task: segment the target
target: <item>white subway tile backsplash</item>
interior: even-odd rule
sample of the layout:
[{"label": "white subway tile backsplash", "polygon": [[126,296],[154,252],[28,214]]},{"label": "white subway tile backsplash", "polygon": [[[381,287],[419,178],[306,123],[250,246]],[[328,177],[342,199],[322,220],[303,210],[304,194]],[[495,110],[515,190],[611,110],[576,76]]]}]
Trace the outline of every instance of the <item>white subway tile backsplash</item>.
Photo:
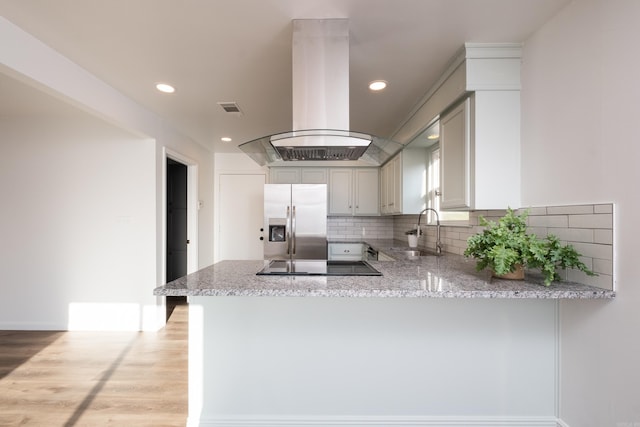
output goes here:
[{"label": "white subway tile backsplash", "polygon": [[613,260],[612,253],[612,245],[605,245],[588,243],[574,242],[570,242],[573,247],[582,255],[586,257],[597,258],[607,260]]},{"label": "white subway tile backsplash", "polygon": [[[541,237],[554,233],[561,241],[571,244],[581,253],[583,262],[599,274],[599,277],[590,277],[578,271],[572,270],[562,273],[565,279],[613,290],[613,204],[599,204],[593,205],[559,206],[529,208],[529,231]],[[407,243],[406,231],[416,228],[418,221],[418,215],[397,215],[380,217],[328,217],[328,238],[375,239],[395,239]],[[503,209],[493,211],[471,211],[469,223],[463,226],[441,226],[441,237],[444,252],[462,255],[467,245],[467,238],[482,231],[483,227],[479,226],[478,218],[482,216],[489,220],[496,221],[506,213]],[[419,239],[418,246],[430,248],[435,246],[436,234],[436,226],[421,224],[422,234]]]},{"label": "white subway tile backsplash", "polygon": [[545,207],[531,207],[527,208],[524,208],[518,209],[517,213],[519,214],[525,211],[527,211],[529,215],[530,216],[547,215],[547,208]]},{"label": "white subway tile backsplash", "polygon": [[598,214],[605,213],[613,213],[613,205],[611,204],[603,204],[599,205],[594,205],[594,213]]},{"label": "white subway tile backsplash", "polygon": [[612,229],[613,223],[613,214],[592,214],[590,215],[572,215],[569,220],[569,227],[576,228],[583,228],[606,229]]},{"label": "white subway tile backsplash", "polygon": [[529,232],[534,234],[539,237],[542,238],[548,234],[548,228],[546,227],[534,227],[530,226],[527,228]]},{"label": "white subway tile backsplash", "polygon": [[612,245],[613,243],[613,230],[609,229],[594,229],[594,243],[604,244],[608,244]]},{"label": "white subway tile backsplash", "polygon": [[550,230],[550,234],[554,234],[556,236],[562,241],[594,243],[594,229],[574,228],[559,228]]},{"label": "white subway tile backsplash", "polygon": [[569,214],[573,215],[578,214],[594,214],[594,205],[572,205],[570,206],[554,206],[546,208],[547,215],[558,215]]},{"label": "white subway tile backsplash", "polygon": [[578,270],[568,270],[567,275],[567,280],[589,285],[605,289],[613,289],[613,276],[605,274],[598,274],[598,276],[589,276],[582,272]]},{"label": "white subway tile backsplash", "polygon": [[389,239],[393,238],[393,218],[389,217],[327,217],[327,235],[328,239],[335,238],[360,239],[364,238],[377,239]]},{"label": "white subway tile backsplash", "polygon": [[528,221],[528,225],[532,227],[543,227],[554,228],[565,227],[565,228],[569,226],[569,219],[567,215],[548,215],[544,216],[529,216]]},{"label": "white subway tile backsplash", "polygon": [[613,260],[606,260],[594,258],[593,261],[593,271],[599,274],[613,275]]}]

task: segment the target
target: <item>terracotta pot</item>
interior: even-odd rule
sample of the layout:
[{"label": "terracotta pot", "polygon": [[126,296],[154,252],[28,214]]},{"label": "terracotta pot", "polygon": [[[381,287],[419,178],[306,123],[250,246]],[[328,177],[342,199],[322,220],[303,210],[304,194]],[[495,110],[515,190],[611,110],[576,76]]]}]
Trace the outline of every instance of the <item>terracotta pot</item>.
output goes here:
[{"label": "terracotta pot", "polygon": [[505,274],[499,275],[495,274],[495,272],[493,272],[493,277],[499,278],[502,279],[519,280],[523,280],[524,278],[524,268],[522,264],[516,264],[514,271]]}]

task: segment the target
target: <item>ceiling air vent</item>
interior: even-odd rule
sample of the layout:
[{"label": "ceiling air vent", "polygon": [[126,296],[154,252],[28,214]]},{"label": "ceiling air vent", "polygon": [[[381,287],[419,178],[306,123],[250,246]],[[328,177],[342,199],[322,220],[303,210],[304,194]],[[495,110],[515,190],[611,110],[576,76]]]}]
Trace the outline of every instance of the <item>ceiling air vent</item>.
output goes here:
[{"label": "ceiling air vent", "polygon": [[235,102],[218,102],[217,104],[221,106],[224,111],[228,113],[232,113],[237,115],[241,115],[242,113],[237,103]]}]

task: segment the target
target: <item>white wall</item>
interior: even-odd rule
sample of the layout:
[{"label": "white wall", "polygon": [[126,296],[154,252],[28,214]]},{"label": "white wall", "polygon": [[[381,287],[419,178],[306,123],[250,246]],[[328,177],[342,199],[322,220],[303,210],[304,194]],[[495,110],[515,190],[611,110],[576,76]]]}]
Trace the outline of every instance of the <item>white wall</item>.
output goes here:
[{"label": "white wall", "polygon": [[[0,192],[3,210],[0,233],[3,237],[0,252],[2,295],[0,299],[0,329],[129,329],[142,327],[142,317],[145,306],[151,307],[156,304],[152,292],[155,282],[155,183],[154,142],[135,137],[89,116],[82,118],[50,118],[34,117],[3,119],[0,123]],[[93,314],[76,321],[86,311]]]},{"label": "white wall", "polygon": [[640,3],[636,0],[584,0],[573,2],[527,41],[524,49],[522,75],[522,193],[524,206],[601,202],[615,202],[614,264],[618,296],[612,301],[569,301],[561,303],[561,384],[560,417],[570,427],[640,426],[640,407],[638,398],[640,339],[640,290],[637,267],[640,201],[636,187],[640,181],[640,147],[638,143],[637,126],[640,115],[640,58],[637,53],[640,36]]},{"label": "white wall", "polygon": [[[0,40],[11,40],[0,48],[0,72],[60,101],[60,108],[46,109],[46,116],[3,117],[0,143],[3,150],[0,198],[27,201],[24,215],[12,211],[0,227],[10,238],[0,251],[3,297],[0,301],[0,329],[155,329],[164,323],[164,298],[152,296],[153,288],[161,284],[164,265],[163,239],[163,148],[167,147],[194,162],[198,170],[198,199],[204,203],[198,214],[198,265],[203,266],[213,263],[213,156],[210,151],[174,129],[160,117],[136,103],[0,16]],[[54,105],[50,98],[31,94],[34,100]]]}]

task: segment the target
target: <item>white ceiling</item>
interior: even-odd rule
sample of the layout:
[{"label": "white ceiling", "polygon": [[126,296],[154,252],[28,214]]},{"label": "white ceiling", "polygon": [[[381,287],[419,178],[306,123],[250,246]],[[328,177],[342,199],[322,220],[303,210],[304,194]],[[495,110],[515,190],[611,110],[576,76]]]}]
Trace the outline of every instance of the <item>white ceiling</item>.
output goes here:
[{"label": "white ceiling", "polygon": [[[291,130],[291,20],[307,18],[348,18],[350,26],[350,129],[389,138],[434,82],[463,42],[523,42],[571,0],[59,0],[0,0],[0,14],[142,105],[170,121],[174,126],[202,144],[218,151],[233,151],[238,144],[264,135]],[[0,114],[27,114],[32,107],[41,113],[44,106],[33,99],[38,94],[22,95],[25,86],[0,75]],[[220,101],[236,101],[244,113],[240,118],[226,113],[216,103]],[[386,79],[390,86],[382,93],[369,93],[367,83],[375,79]],[[153,87],[158,80],[176,85],[177,91],[174,95],[161,94]],[[234,142],[225,145],[219,141],[222,136],[231,136]]]}]

